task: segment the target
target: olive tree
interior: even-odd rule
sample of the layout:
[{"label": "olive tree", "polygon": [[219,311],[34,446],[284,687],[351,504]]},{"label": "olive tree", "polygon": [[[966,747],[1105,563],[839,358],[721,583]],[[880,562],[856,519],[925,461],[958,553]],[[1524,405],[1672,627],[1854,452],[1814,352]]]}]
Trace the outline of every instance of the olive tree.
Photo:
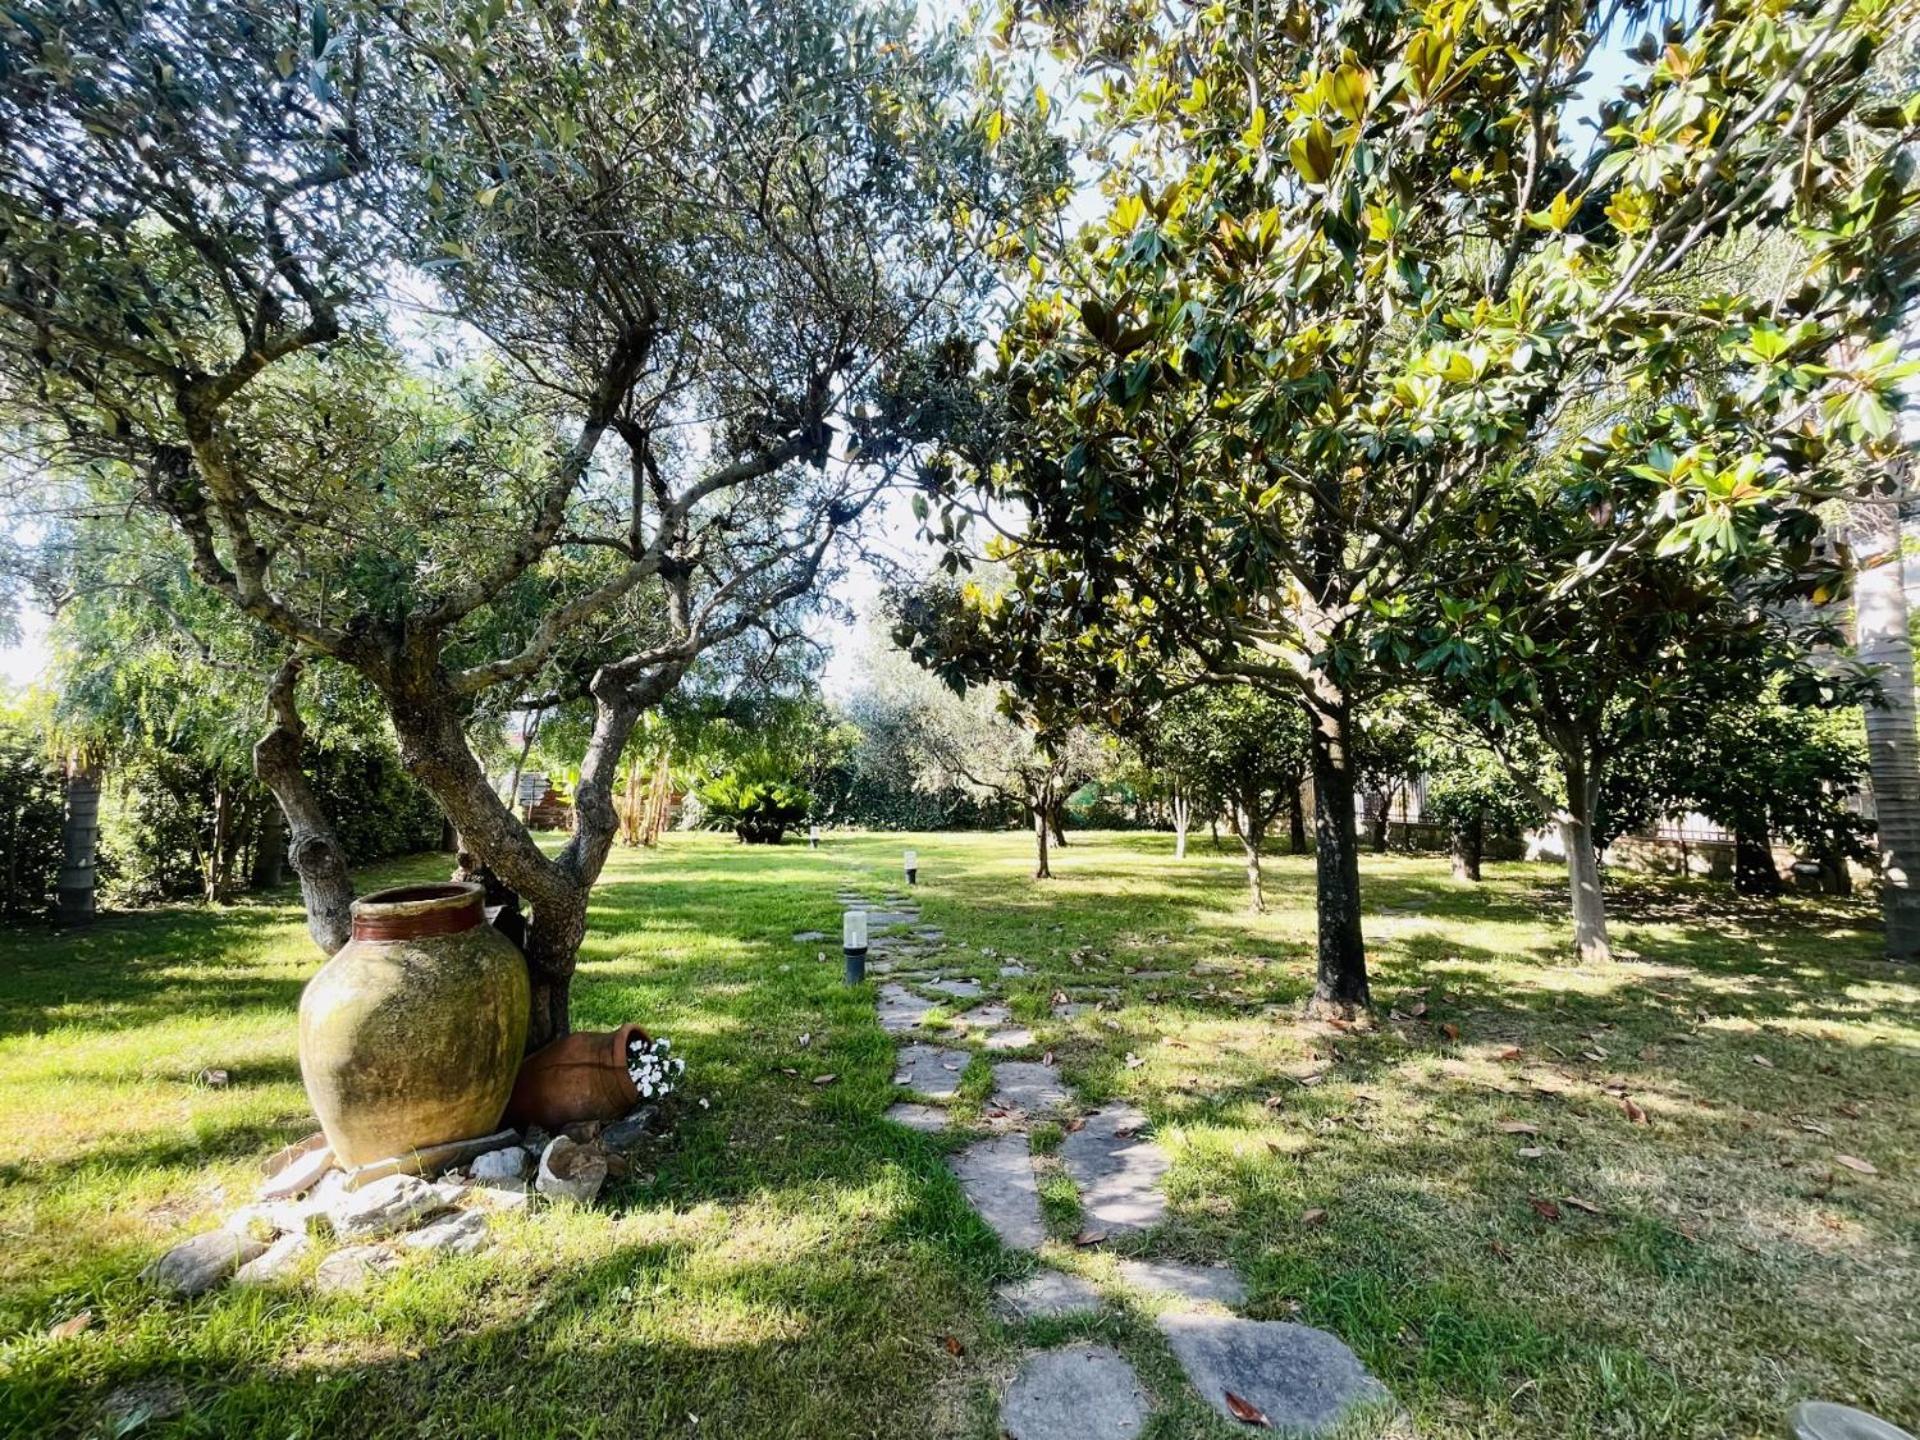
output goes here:
[{"label": "olive tree", "polygon": [[[629,732],[710,647],[772,624],[830,573],[875,491],[908,456],[925,357],[965,314],[977,240],[1000,224],[998,168],[969,124],[954,37],[920,34],[903,6],[674,0],[650,6],[415,6],[33,0],[0,15],[0,413],[35,467],[165,518],[190,548],[194,576],[282,643],[257,770],[282,803],[321,948],[342,943],[351,883],[327,818],[299,773],[301,671],[320,656],[358,673],[379,697],[405,758],[483,862],[531,902],[532,1045],[566,1031],[568,989],[588,902],[618,823],[611,791]],[[592,704],[571,838],[548,855],[488,783],[468,732],[477,712],[555,698]]]}]

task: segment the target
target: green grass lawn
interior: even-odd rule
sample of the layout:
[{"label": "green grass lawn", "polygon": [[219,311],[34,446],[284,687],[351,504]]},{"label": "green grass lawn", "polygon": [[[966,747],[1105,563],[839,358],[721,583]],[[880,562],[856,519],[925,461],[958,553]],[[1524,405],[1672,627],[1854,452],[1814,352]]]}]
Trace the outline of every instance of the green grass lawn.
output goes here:
[{"label": "green grass lawn", "polygon": [[[504,1219],[495,1248],[472,1259],[418,1259],[363,1297],[318,1299],[301,1290],[229,1290],[189,1304],[160,1298],[137,1278],[147,1261],[249,1198],[262,1154],[311,1130],[293,1054],[296,997],[316,963],[292,900],[108,918],[84,933],[0,937],[0,1435],[90,1435],[137,1427],[143,1402],[179,1412],[140,1433],[197,1436],[994,1437],[996,1393],[1025,1345],[1095,1335],[1125,1351],[1154,1395],[1156,1438],[1244,1434],[1190,1396],[1143,1309],[1010,1329],[992,1317],[990,1287],[1028,1268],[969,1212],[941,1161],[966,1135],[923,1137],[885,1123],[894,1054],[866,991],[840,985],[838,949],[792,943],[794,930],[838,930],[837,888],[897,886],[901,845],[919,848],[925,921],[948,932],[947,970],[992,980],[1011,957],[1035,972],[1003,985],[1085,1102],[1125,1095],[1148,1111],[1173,1158],[1170,1224],[1129,1248],[1170,1258],[1232,1261],[1250,1282],[1249,1315],[1316,1323],[1351,1343],[1406,1411],[1377,1433],[1441,1437],[1768,1436],[1792,1400],[1823,1394],[1920,1426],[1920,977],[1876,961],[1871,907],[1853,902],[1742,903],[1720,888],[1618,877],[1616,940],[1631,959],[1582,968],[1563,960],[1560,876],[1548,867],[1498,865],[1479,888],[1452,882],[1441,859],[1369,856],[1364,875],[1379,1027],[1353,1034],[1297,1019],[1310,974],[1311,863],[1282,857],[1269,875],[1270,914],[1245,913],[1239,859],[1201,843],[1179,864],[1165,836],[1072,836],[1049,883],[1031,882],[1025,835],[832,836],[819,853],[674,833],[657,852],[615,851],[573,996],[579,1028],[636,1019],[673,1038],[690,1063],[688,1092],[667,1135],[591,1210]],[[1112,1256],[1074,1249],[1071,1187],[1046,1182],[1051,1260],[1106,1284]],[[1112,1007],[1063,1024],[1048,1017],[1054,989],[1092,998],[1109,986]],[[445,872],[442,856],[369,874],[368,886]],[[958,1109],[975,1116],[987,1077],[976,1061]],[[71,1339],[46,1332],[84,1308],[96,1322]],[[209,1066],[231,1073],[225,1089],[197,1083]]]}]

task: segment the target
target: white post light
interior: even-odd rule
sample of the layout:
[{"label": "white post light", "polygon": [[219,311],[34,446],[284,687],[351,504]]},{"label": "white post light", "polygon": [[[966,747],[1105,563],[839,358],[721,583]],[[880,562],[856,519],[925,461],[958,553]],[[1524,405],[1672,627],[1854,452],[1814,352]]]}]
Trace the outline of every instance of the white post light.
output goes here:
[{"label": "white post light", "polygon": [[818,823],[811,823],[808,832],[809,847],[815,849],[819,848],[820,832]]},{"label": "white post light", "polygon": [[909,848],[904,851],[903,866],[907,882],[911,886],[917,884],[917,874],[918,866],[916,850]]},{"label": "white post light", "polygon": [[847,910],[843,922],[843,949],[845,957],[845,982],[851,985],[863,983],[865,976],[865,963],[868,947],[868,913],[864,910]]}]

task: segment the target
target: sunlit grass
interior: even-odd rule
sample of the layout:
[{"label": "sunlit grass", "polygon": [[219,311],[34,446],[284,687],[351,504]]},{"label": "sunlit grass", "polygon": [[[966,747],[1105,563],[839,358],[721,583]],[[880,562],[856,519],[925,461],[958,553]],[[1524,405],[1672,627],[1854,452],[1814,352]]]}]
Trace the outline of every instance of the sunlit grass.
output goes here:
[{"label": "sunlit grass", "polygon": [[[1073,1247],[1080,1213],[1065,1179],[1043,1164],[1049,1261],[1085,1274],[1120,1303],[1106,1316],[1008,1330],[991,1316],[990,1286],[1033,1262],[998,1250],[940,1163],[965,1136],[925,1137],[886,1125],[894,1044],[874,1024],[870,994],[840,986],[838,948],[790,936],[838,927],[837,889],[899,890],[899,849],[919,849],[925,922],[948,932],[940,968],[996,985],[1087,1103],[1121,1096],[1147,1110],[1171,1156],[1172,1224],[1127,1250],[1238,1267],[1250,1283],[1249,1313],[1333,1328],[1389,1383],[1407,1416],[1365,1432],[1441,1436],[1763,1436],[1795,1398],[1820,1393],[1920,1421],[1920,976],[1876,962],[1869,906],[1797,899],[1755,907],[1707,886],[1619,878],[1616,936],[1629,961],[1581,967],[1565,959],[1559,876],[1545,867],[1495,866],[1483,887],[1457,885],[1434,858],[1367,857],[1367,923],[1382,1024],[1365,1034],[1300,1023],[1312,930],[1310,862],[1274,861],[1266,916],[1246,913],[1238,858],[1207,843],[1176,865],[1166,836],[1071,836],[1050,883],[1032,883],[1025,835],[831,836],[819,853],[672,834],[658,852],[615,852],[574,993],[582,1029],[636,1019],[676,1039],[693,1082],[671,1130],[592,1211],[502,1220],[495,1249],[468,1261],[416,1261],[362,1298],[232,1291],[182,1306],[139,1284],[140,1266],[245,1197],[263,1152],[310,1129],[293,1054],[293,1006],[316,961],[290,901],[110,918],[85,933],[0,938],[0,1434],[104,1434],[107,1397],[131,1384],[174,1387],[188,1409],[149,1433],[225,1435],[995,1436],[994,1395],[1024,1344],[1095,1335],[1126,1350],[1156,1398],[1156,1440],[1234,1433],[1186,1392],[1140,1297],[1124,1294],[1107,1254]],[[50,1340],[46,1327],[87,1307],[98,1322],[78,1339]],[[976,1064],[954,1111],[972,1121],[989,1087]],[[1103,1007],[1066,1023],[1051,1016],[1057,989]],[[368,884],[444,871],[440,856],[370,875]]]}]

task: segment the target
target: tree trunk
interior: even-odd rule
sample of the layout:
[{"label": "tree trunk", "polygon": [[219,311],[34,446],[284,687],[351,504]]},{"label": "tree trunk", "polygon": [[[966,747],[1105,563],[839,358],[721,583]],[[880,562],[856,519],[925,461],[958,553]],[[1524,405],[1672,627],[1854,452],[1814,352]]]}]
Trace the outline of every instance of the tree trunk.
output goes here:
[{"label": "tree trunk", "polygon": [[1567,856],[1576,953],[1581,962],[1611,959],[1603,892],[1594,837],[1593,824],[1599,789],[1598,776],[1592,773],[1583,756],[1570,748],[1561,753],[1569,805],[1557,816]]},{"label": "tree trunk", "polygon": [[1823,893],[1835,896],[1850,896],[1853,892],[1853,882],[1846,856],[1837,845],[1830,844],[1817,856],[1821,869],[1821,888]]},{"label": "tree trunk", "polygon": [[1920,747],[1915,728],[1915,676],[1904,582],[1898,500],[1890,497],[1857,502],[1852,516],[1857,570],[1854,589],[1857,656],[1878,669],[1881,693],[1865,707],[1871,782],[1874,796],[1885,951],[1889,959],[1908,961],[1920,959]]},{"label": "tree trunk", "polygon": [[1471,882],[1481,882],[1484,845],[1484,816],[1476,815],[1468,822],[1451,830],[1451,850],[1452,872],[1456,879]]},{"label": "tree trunk", "polygon": [[232,823],[232,801],[228,787],[223,780],[215,780],[213,800],[213,829],[205,871],[204,901],[210,905],[224,903],[228,888]]},{"label": "tree trunk", "polygon": [[287,834],[283,816],[274,805],[268,804],[259,821],[254,861],[249,879],[250,889],[265,890],[277,887],[284,882],[287,856]]},{"label": "tree trunk", "polygon": [[1035,880],[1051,878],[1049,851],[1049,829],[1045,806],[1036,804],[1032,809],[1033,823],[1036,847],[1036,864],[1034,875]]},{"label": "tree trunk", "polygon": [[1048,806],[1048,823],[1054,845],[1065,847],[1068,843],[1064,831],[1064,800]]},{"label": "tree trunk", "polygon": [[1373,798],[1374,802],[1369,813],[1371,848],[1375,854],[1385,853],[1389,848],[1390,796],[1387,792],[1378,792]]},{"label": "tree trunk", "polygon": [[1291,787],[1288,794],[1289,852],[1296,855],[1306,853],[1307,841],[1304,808],[1301,796],[1301,785],[1296,781]]},{"label": "tree trunk", "polygon": [[1361,920],[1357,837],[1354,806],[1355,791],[1350,748],[1350,706],[1344,694],[1321,677],[1312,712],[1312,763],[1316,794],[1315,823],[1317,904],[1317,960],[1315,989],[1308,1013],[1346,1018],[1371,1005]]},{"label": "tree trunk", "polygon": [[304,661],[290,656],[275,675],[268,692],[269,727],[253,748],[255,774],[276,797],[289,831],[285,854],[300,880],[310,936],[325,955],[331,956],[350,939],[353,889],[346,856],[326,812],[303,772],[301,761],[304,727],[294,698]]},{"label": "tree trunk", "polygon": [[1238,826],[1246,860],[1246,870],[1249,886],[1249,908],[1256,913],[1264,913],[1265,909],[1261,860],[1263,838],[1261,828],[1243,807],[1240,822]]},{"label": "tree trunk", "polygon": [[1175,835],[1175,860],[1186,859],[1190,811],[1190,800],[1180,789],[1175,788],[1172,793],[1171,806]]},{"label": "tree trunk", "polygon": [[1734,888],[1738,894],[1775,899],[1782,893],[1783,886],[1772,856],[1770,838],[1764,825],[1736,827],[1734,834],[1735,854]]},{"label": "tree trunk", "polygon": [[57,880],[56,902],[58,919],[66,924],[90,921],[96,910],[97,859],[101,778],[98,767],[76,755],[68,762],[62,837],[63,857]]}]

